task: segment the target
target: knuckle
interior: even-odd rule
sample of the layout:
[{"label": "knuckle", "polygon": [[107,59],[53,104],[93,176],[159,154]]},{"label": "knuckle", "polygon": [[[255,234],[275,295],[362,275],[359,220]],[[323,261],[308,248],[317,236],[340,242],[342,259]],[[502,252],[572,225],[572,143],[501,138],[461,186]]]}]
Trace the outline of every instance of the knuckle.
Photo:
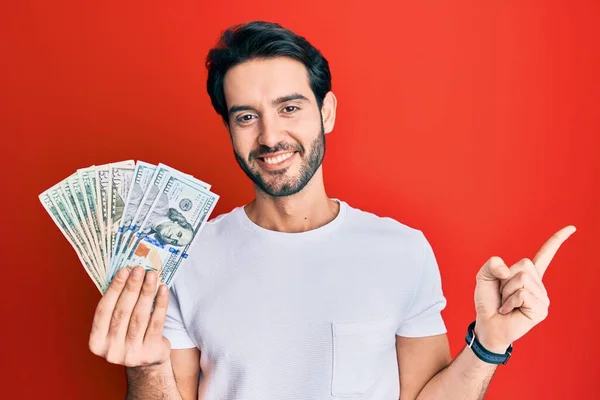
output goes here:
[{"label": "knuckle", "polygon": [[110,323],[110,330],[113,330],[120,326],[128,316],[128,313],[122,309],[116,309],[113,313]]},{"label": "knuckle", "polygon": [[100,317],[106,315],[106,307],[101,303],[99,303],[96,309],[95,315]]},{"label": "knuckle", "polygon": [[526,273],[523,271],[518,271],[511,280],[516,284],[518,284],[520,287],[525,281],[526,277]]},{"label": "knuckle", "polygon": [[114,320],[119,322],[127,318],[128,316],[128,312],[121,308],[118,308],[117,310],[116,308],[113,314],[113,318]]},{"label": "knuckle", "polygon": [[488,263],[492,266],[497,266],[503,264],[504,264],[504,262],[502,258],[498,256],[492,256],[488,261]]},{"label": "knuckle", "polygon": [[125,286],[124,291],[130,293],[135,293],[140,291],[139,285],[138,285],[136,281],[132,280],[129,280]]},{"label": "knuckle", "polygon": [[110,350],[107,353],[105,358],[107,362],[112,363],[110,364],[123,365],[124,363],[123,357],[120,353]]},{"label": "knuckle", "polygon": [[519,261],[519,264],[523,265],[524,267],[528,269],[534,267],[533,261],[528,258],[524,258]]},{"label": "knuckle", "polygon": [[124,365],[127,367],[136,367],[141,365],[142,364],[140,359],[139,358],[136,353],[127,353],[123,361]]},{"label": "knuckle", "polygon": [[152,331],[155,333],[162,333],[162,328],[163,324],[162,320],[158,319],[154,319],[151,324]]},{"label": "knuckle", "polygon": [[93,337],[90,337],[88,344],[89,349],[93,354],[98,356],[102,356],[104,352],[104,343]]},{"label": "knuckle", "polygon": [[542,300],[544,305],[545,305],[547,309],[548,308],[550,307],[550,300],[548,296],[547,296]]},{"label": "knuckle", "polygon": [[127,279],[117,274],[110,284],[108,288],[119,292],[122,291],[122,290],[125,285]]},{"label": "knuckle", "polygon": [[139,334],[142,323],[142,321],[141,317],[137,314],[133,314],[130,320],[129,327],[127,335],[131,338],[137,338]]}]

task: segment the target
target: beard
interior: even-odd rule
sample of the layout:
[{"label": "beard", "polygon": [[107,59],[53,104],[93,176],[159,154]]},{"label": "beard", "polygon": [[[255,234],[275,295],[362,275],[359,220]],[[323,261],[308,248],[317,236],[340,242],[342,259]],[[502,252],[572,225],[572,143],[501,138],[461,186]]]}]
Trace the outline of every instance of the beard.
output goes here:
[{"label": "beard", "polygon": [[[273,147],[261,146],[259,149],[251,151],[247,161],[234,150],[235,157],[238,164],[245,173],[253,182],[255,186],[268,195],[274,197],[283,197],[292,195],[298,193],[307,185],[321,165],[323,161],[325,153],[325,136],[323,123],[321,119],[321,129],[319,135],[312,143],[310,147],[310,153],[306,156],[306,149],[299,143],[294,146],[286,143],[279,143]],[[302,160],[298,176],[286,179],[285,175],[289,167],[280,170],[269,172],[260,171],[258,167],[251,167],[250,163],[255,159],[258,154],[264,155],[289,150],[297,151]],[[265,179],[264,174],[273,177],[280,176],[283,183],[276,181],[270,184]]]}]

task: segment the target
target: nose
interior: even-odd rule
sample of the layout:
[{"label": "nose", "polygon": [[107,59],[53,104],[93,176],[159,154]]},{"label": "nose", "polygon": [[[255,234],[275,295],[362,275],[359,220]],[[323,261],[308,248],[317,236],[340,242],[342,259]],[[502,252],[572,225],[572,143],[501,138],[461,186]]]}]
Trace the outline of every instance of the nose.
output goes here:
[{"label": "nose", "polygon": [[263,115],[259,122],[260,128],[260,133],[258,139],[259,144],[269,147],[273,147],[284,139],[285,135],[285,132],[277,115]]}]

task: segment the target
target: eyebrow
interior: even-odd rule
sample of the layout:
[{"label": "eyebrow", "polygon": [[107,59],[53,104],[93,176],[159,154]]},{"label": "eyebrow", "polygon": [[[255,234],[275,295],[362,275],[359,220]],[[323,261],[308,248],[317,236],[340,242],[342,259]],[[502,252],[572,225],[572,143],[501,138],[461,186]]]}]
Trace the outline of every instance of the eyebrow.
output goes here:
[{"label": "eyebrow", "polygon": [[[309,101],[308,98],[301,94],[297,93],[295,93],[288,95],[279,97],[272,101],[271,104],[274,107],[283,103],[294,100],[298,100]],[[255,111],[255,108],[248,105],[234,105],[228,109],[228,114],[230,117],[233,113],[241,111]]]}]

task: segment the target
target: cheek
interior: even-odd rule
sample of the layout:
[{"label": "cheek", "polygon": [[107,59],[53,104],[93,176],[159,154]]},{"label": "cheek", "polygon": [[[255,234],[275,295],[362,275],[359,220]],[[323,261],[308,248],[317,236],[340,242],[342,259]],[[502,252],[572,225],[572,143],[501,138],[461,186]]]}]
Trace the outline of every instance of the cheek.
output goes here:
[{"label": "cheek", "polygon": [[245,159],[247,156],[254,148],[256,141],[254,132],[250,129],[247,129],[242,132],[239,131],[232,133],[232,144],[234,149],[236,153],[240,154]]},{"label": "cheek", "polygon": [[321,127],[321,120],[318,111],[314,111],[309,115],[307,114],[301,118],[297,118],[291,119],[289,127],[290,131],[296,134],[305,143],[313,141],[316,136],[320,133]]}]

